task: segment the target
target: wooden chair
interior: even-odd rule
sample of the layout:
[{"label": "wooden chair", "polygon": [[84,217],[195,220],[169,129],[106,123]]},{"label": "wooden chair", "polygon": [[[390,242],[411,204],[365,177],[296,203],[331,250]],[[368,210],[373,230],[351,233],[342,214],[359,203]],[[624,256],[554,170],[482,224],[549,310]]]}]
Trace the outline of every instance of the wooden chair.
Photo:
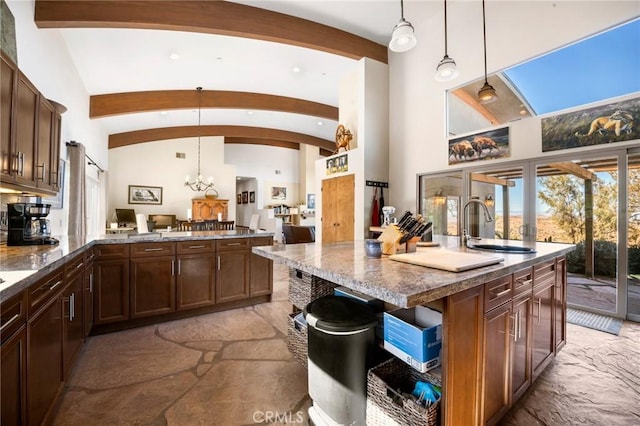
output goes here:
[{"label": "wooden chair", "polygon": [[233,230],[234,228],[234,221],[215,221],[214,224],[214,229],[217,230]]}]

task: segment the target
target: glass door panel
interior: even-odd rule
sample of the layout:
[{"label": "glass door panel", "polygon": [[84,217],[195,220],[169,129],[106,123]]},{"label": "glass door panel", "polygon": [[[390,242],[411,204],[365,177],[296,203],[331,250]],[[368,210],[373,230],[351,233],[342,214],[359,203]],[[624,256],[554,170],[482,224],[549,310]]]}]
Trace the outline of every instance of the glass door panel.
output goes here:
[{"label": "glass door panel", "polygon": [[[462,172],[452,172],[440,175],[421,176],[419,182],[419,190],[420,194],[418,210],[421,215],[433,223],[432,235],[443,235],[456,236],[460,235],[459,213],[462,191]],[[401,216],[403,212],[398,212],[397,217]]]},{"label": "glass door panel", "polygon": [[494,220],[490,223],[485,223],[483,214],[479,214],[479,209],[474,205],[469,206],[470,213],[469,220],[471,235],[486,238],[522,240],[524,228],[524,211],[523,168],[514,166],[513,167],[496,170],[474,172],[470,174],[470,197],[482,200],[488,208]]},{"label": "glass door panel", "polygon": [[628,155],[627,190],[628,200],[627,213],[628,211],[627,253],[627,265],[628,269],[627,278],[627,311],[629,319],[636,321],[640,321],[640,154]]},{"label": "glass door panel", "polygon": [[559,161],[536,166],[536,209],[534,234],[537,241],[567,243],[576,244],[577,249],[567,255],[567,270],[568,276],[567,301],[570,305],[583,306],[593,310],[615,313],[617,297],[618,197],[618,162],[617,157],[606,158]]}]

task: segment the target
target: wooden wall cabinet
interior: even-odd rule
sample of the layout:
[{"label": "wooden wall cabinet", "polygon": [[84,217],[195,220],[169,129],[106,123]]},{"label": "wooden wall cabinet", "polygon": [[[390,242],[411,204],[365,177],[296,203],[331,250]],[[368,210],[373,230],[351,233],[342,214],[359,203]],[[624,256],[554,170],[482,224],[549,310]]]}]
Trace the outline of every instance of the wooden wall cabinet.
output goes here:
[{"label": "wooden wall cabinet", "polygon": [[224,239],[216,241],[217,264],[216,269],[216,299],[217,303],[223,303],[243,299],[249,297],[250,270],[251,250],[251,239],[245,238],[240,238],[236,239]]},{"label": "wooden wall cabinet", "polygon": [[14,63],[9,59],[0,50],[0,111],[3,111],[0,115],[0,175],[3,182],[8,181],[12,181],[15,179],[14,172],[16,165],[16,160],[14,156],[15,149],[13,138],[15,122],[15,115],[14,110],[17,79],[18,70]]},{"label": "wooden wall cabinet", "polygon": [[218,220],[218,213],[220,213],[223,221],[228,220],[228,200],[203,198],[196,199],[192,199],[192,221],[211,220]]}]

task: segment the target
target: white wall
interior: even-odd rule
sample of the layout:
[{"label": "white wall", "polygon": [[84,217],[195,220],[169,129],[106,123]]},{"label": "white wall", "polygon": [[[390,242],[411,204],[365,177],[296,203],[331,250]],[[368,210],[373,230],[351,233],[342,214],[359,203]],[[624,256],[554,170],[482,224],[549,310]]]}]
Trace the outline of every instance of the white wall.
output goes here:
[{"label": "white wall", "polygon": [[[16,0],[5,0],[15,19],[16,38],[18,61],[18,67],[37,88],[47,97],[67,107],[67,112],[62,115],[61,137],[62,141],[60,155],[61,159],[67,159],[67,151],[64,142],[74,140],[85,145],[87,154],[104,169],[108,169],[107,154],[108,137],[97,122],[89,121],[89,96],[72,62],[59,31],[52,29],[38,29],[34,22],[34,1]],[[63,235],[67,233],[68,215],[68,192],[66,192],[62,210],[52,210],[50,216],[53,235]],[[97,209],[93,206],[88,206],[89,214],[96,214],[96,221],[105,222],[104,209]],[[87,174],[93,178],[97,178],[96,169],[87,165]]]},{"label": "white wall", "polygon": [[[389,202],[400,210],[416,210],[416,174],[449,169],[446,118],[446,91],[482,77],[484,72],[482,32],[482,10],[480,1],[448,1],[448,53],[456,62],[460,71],[459,79],[448,83],[436,82],[433,78],[436,66],[444,54],[444,34],[441,2],[411,2],[411,14],[404,16],[415,26],[418,39],[417,47],[407,53],[389,53],[390,77],[390,180],[393,186]],[[638,15],[639,9],[637,1],[487,1],[486,6],[487,38],[487,64],[489,73],[511,66],[621,23]],[[509,161],[542,156],[540,118],[530,118],[510,125],[511,158],[490,162]],[[427,18],[435,13],[432,19]]]}]

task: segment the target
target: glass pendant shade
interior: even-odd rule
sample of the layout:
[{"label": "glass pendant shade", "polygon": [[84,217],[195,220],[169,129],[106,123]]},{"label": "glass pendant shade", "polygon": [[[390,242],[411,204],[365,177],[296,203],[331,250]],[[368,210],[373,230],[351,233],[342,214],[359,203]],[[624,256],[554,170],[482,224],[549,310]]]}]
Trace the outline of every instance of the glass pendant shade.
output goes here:
[{"label": "glass pendant shade", "polygon": [[389,46],[390,50],[397,52],[405,52],[413,48],[416,44],[417,40],[414,34],[414,28],[408,21],[401,19],[399,23],[394,28]]},{"label": "glass pendant shade", "polygon": [[479,100],[481,104],[487,104],[496,101],[498,97],[494,88],[485,80],[484,84],[478,93]]},{"label": "glass pendant shade", "polygon": [[445,55],[443,59],[439,63],[436,69],[435,80],[441,82],[450,81],[456,78],[459,74],[455,61],[451,58],[449,56]]}]

